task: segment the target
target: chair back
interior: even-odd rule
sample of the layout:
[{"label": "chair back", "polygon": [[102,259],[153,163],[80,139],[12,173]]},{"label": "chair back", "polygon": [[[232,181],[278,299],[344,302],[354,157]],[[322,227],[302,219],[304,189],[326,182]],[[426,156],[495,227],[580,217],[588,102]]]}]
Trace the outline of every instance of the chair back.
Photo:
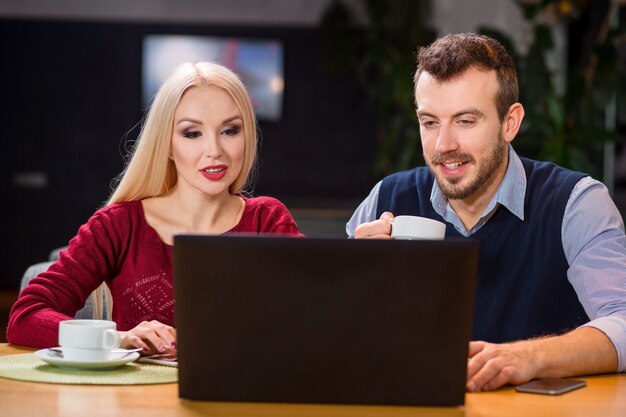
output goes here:
[{"label": "chair back", "polygon": [[[109,298],[107,295],[108,288],[104,288],[103,290],[95,290],[86,301],[84,306],[75,315],[75,319],[108,319],[111,306],[109,304]],[[41,273],[47,271],[50,266],[58,259],[59,253],[63,248],[57,248],[50,253],[49,260],[44,262],[40,262],[32,265],[27,268],[22,277],[20,285],[20,291],[29,284],[32,279]],[[94,297],[101,296],[102,298],[102,309],[101,313],[98,317],[94,317]],[[103,282],[102,286],[107,287]]]}]

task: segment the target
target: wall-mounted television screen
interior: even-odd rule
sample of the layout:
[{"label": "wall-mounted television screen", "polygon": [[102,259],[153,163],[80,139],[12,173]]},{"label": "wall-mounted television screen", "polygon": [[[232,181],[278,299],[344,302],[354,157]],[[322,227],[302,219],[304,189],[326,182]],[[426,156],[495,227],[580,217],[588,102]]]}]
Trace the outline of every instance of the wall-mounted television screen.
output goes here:
[{"label": "wall-mounted television screen", "polygon": [[269,39],[251,39],[236,37],[216,37],[188,35],[146,35],[143,41],[142,74],[142,102],[144,107],[148,106],[162,83],[178,65],[184,62],[213,61],[227,67],[239,75],[249,92],[257,117],[262,120],[275,121],[281,119],[284,83],[283,70],[283,50],[281,41]]}]

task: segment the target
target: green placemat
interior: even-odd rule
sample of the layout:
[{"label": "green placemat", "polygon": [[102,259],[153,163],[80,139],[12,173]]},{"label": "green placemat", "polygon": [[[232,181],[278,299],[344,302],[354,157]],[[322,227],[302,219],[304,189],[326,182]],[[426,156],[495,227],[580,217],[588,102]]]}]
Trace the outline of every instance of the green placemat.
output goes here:
[{"label": "green placemat", "polygon": [[37,382],[68,384],[122,385],[174,383],[178,381],[178,369],[174,367],[139,363],[132,362],[116,368],[107,370],[89,370],[62,368],[51,365],[35,357],[33,353],[19,354],[0,357],[0,377],[10,379]]}]

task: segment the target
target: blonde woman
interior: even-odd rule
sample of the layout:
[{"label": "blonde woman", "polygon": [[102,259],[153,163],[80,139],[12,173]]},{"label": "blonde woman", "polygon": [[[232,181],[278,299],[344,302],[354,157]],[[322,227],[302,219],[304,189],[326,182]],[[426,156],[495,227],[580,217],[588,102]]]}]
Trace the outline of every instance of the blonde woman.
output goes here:
[{"label": "blonde woman", "polygon": [[92,292],[104,283],[110,291],[113,302],[112,317],[122,338],[122,348],[141,347],[145,354],[175,351],[174,304],[172,281],[172,253],[173,235],[177,233],[223,234],[228,232],[269,233],[300,235],[292,216],[281,202],[270,197],[249,198],[243,195],[254,170],[257,138],[256,123],[248,93],[238,77],[228,69],[213,63],[187,63],[177,68],[164,83],[156,96],[147,116],[132,156],[106,206],[98,210],[79,230],[57,262],[37,277],[23,290],[10,313],[7,338],[10,343],[38,348],[56,346],[59,321],[72,318]]}]

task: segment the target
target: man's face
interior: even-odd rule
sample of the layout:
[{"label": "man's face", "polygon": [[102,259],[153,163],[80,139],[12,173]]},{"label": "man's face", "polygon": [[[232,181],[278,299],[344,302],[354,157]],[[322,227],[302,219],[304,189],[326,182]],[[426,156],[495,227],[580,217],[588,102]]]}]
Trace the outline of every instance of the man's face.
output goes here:
[{"label": "man's face", "polygon": [[486,71],[470,68],[459,76],[448,81],[438,82],[430,74],[423,72],[417,81],[415,94],[424,158],[443,193],[448,199],[473,199],[484,193],[495,192],[505,173],[508,160],[507,145],[510,140],[503,137],[503,123],[499,120],[495,100],[498,84],[495,71]]}]

